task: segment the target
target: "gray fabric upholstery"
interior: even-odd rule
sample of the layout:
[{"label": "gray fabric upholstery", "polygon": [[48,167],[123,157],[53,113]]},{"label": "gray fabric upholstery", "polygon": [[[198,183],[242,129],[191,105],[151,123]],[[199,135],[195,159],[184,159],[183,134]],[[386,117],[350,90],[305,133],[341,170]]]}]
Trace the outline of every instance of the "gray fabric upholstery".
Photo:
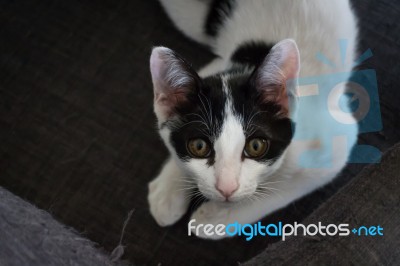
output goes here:
[{"label": "gray fabric upholstery", "polygon": [[367,167],[348,184],[302,222],[303,224],[317,223],[321,220],[324,224],[335,223],[333,224],[347,223],[354,226],[375,226],[380,225],[383,229],[383,236],[356,236],[352,233],[347,237],[308,237],[302,236],[290,237],[286,240],[273,244],[262,253],[243,265],[400,265],[400,143],[396,146],[386,153],[381,163]]},{"label": "gray fabric upholstery", "polygon": [[0,265],[4,266],[41,265],[85,265],[89,266],[98,265],[114,265],[106,254],[96,248],[94,243],[78,234],[72,229],[66,227],[57,221],[48,213],[35,207],[31,204],[14,195],[8,191],[0,187]]}]

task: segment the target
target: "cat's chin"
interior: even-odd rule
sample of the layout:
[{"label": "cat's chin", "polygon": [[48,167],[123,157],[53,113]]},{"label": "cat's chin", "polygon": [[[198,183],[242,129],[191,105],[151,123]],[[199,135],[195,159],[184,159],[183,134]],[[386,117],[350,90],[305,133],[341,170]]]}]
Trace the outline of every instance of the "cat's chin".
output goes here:
[{"label": "cat's chin", "polygon": [[236,204],[236,203],[244,201],[246,198],[246,196],[242,196],[234,197],[228,199],[220,197],[215,197],[211,198],[204,196],[210,201],[211,201],[223,204],[223,205],[227,205]]},{"label": "cat's chin", "polygon": [[214,195],[208,195],[202,194],[205,199],[206,197],[207,201],[210,201],[223,204],[232,204],[236,202],[240,201],[240,199],[232,198],[228,199]]},{"label": "cat's chin", "polygon": [[216,199],[213,199],[209,200],[209,201],[219,204],[223,206],[229,206],[237,203],[241,201],[239,200],[232,200],[228,199],[230,200]]}]

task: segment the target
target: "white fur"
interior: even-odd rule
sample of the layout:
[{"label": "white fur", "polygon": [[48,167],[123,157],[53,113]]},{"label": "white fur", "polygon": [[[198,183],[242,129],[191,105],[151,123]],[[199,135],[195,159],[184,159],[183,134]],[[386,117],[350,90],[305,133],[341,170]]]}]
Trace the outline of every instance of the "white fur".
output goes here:
[{"label": "white fur", "polygon": [[169,159],[158,177],[153,180],[149,185],[149,191],[148,200],[150,204],[150,212],[160,226],[166,226],[175,223],[186,212],[190,202],[186,198],[186,193],[184,185],[184,176],[179,168],[173,159]]},{"label": "white fur", "polygon": [[[213,200],[202,205],[193,215],[197,223],[225,224],[233,222],[248,223],[254,222],[331,181],[346,163],[350,149],[356,141],[358,128],[354,119],[353,130],[348,138],[344,136],[335,137],[332,141],[332,149],[324,149],[318,141],[327,137],[332,129],[323,121],[323,117],[311,120],[306,117],[294,117],[297,127],[296,131],[308,130],[313,133],[314,140],[305,141],[293,140],[282,157],[269,168],[248,158],[241,162],[240,156],[245,140],[239,119],[233,115],[228,104],[226,122],[221,137],[215,142],[216,158],[215,167],[208,167],[205,160],[191,160],[187,163],[183,163],[176,159],[176,164],[168,163],[157,179],[150,184],[151,189],[149,197],[152,213],[160,225],[169,225],[183,215],[186,205],[185,196],[171,191],[175,189],[166,180],[173,179],[182,170],[197,178],[197,185],[202,192]],[[350,72],[351,64],[354,60],[357,32],[355,18],[350,8],[348,0],[322,0],[318,1],[306,0],[254,0],[238,1],[233,13],[219,32],[218,38],[211,41],[203,33],[203,27],[208,1],[173,1],[161,0],[164,7],[177,26],[186,34],[196,40],[211,45],[213,51],[221,57],[216,60],[199,72],[202,77],[224,70],[230,65],[229,58],[238,45],[246,41],[261,40],[272,44],[288,38],[294,39],[300,52],[301,61],[300,77],[314,76],[339,71]],[[305,151],[319,148],[326,152],[315,157],[315,161],[325,162],[330,159],[331,167],[318,169],[303,168],[298,165],[299,156]],[[315,55],[319,52],[323,54],[335,64],[340,67],[338,39],[347,39],[348,43],[346,65],[334,70],[316,60]],[[215,187],[219,179],[228,191],[237,184],[239,188],[232,194],[232,201],[240,201],[240,203],[221,203],[224,198]],[[253,194],[257,185],[265,187],[270,195],[254,195],[253,200],[240,200]],[[317,97],[313,105],[316,111],[326,106],[325,100]],[[162,130],[161,134],[172,155],[173,150],[168,143],[169,134],[168,130]],[[162,210],[167,204],[170,215],[166,215]],[[333,113],[342,111],[333,109]],[[228,94],[229,88],[224,88]],[[174,207],[175,202],[179,203]]]},{"label": "white fur", "polygon": [[208,5],[212,0],[193,1],[177,0],[160,0],[160,2],[163,6],[165,10],[176,26],[183,32],[191,38],[199,42],[207,43],[209,39],[205,34],[203,28],[204,18],[206,17],[208,10]]}]

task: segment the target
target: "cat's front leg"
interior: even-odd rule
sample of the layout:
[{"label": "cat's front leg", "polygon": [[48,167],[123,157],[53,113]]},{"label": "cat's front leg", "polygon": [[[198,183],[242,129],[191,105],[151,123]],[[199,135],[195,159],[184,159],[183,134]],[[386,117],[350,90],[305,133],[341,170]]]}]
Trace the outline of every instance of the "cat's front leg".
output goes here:
[{"label": "cat's front leg", "polygon": [[183,179],[182,173],[172,158],[170,158],[164,166],[161,172],[154,180],[149,183],[149,189],[148,200],[150,207],[150,211],[157,223],[161,226],[167,226],[173,224],[183,216],[186,212],[190,202],[182,185]]},{"label": "cat's front leg", "polygon": [[230,223],[230,214],[234,207],[227,204],[218,202],[210,201],[202,204],[192,215],[190,219],[190,224],[194,226],[191,230],[197,237],[217,240],[228,236],[222,236],[215,234],[211,236],[207,235],[201,230],[196,231],[196,226],[203,224],[203,225],[208,224],[212,224],[214,227],[219,224],[223,224],[226,225]]}]

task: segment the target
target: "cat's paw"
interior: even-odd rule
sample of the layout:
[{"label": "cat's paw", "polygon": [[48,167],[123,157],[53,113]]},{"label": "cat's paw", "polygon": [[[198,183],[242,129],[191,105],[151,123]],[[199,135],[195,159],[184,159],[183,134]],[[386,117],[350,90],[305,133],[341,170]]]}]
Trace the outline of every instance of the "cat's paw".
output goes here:
[{"label": "cat's paw", "polygon": [[[223,224],[226,225],[230,223],[229,218],[231,210],[229,205],[223,203],[219,203],[210,201],[203,204],[193,213],[190,219],[191,220],[195,219],[196,221],[192,224],[195,226],[201,224],[212,224],[214,227],[219,224]],[[230,236],[226,234],[221,236],[217,234],[207,235],[205,234],[204,230],[197,230],[197,234],[195,227],[192,231],[192,233],[201,238],[213,239],[216,240],[224,238]]]},{"label": "cat's paw", "polygon": [[181,218],[185,213],[189,205],[189,201],[186,197],[184,191],[180,191],[177,187],[163,179],[159,177],[149,183],[149,189],[148,200],[150,207],[150,211],[152,215],[156,221],[160,226],[167,226],[173,224]]}]

